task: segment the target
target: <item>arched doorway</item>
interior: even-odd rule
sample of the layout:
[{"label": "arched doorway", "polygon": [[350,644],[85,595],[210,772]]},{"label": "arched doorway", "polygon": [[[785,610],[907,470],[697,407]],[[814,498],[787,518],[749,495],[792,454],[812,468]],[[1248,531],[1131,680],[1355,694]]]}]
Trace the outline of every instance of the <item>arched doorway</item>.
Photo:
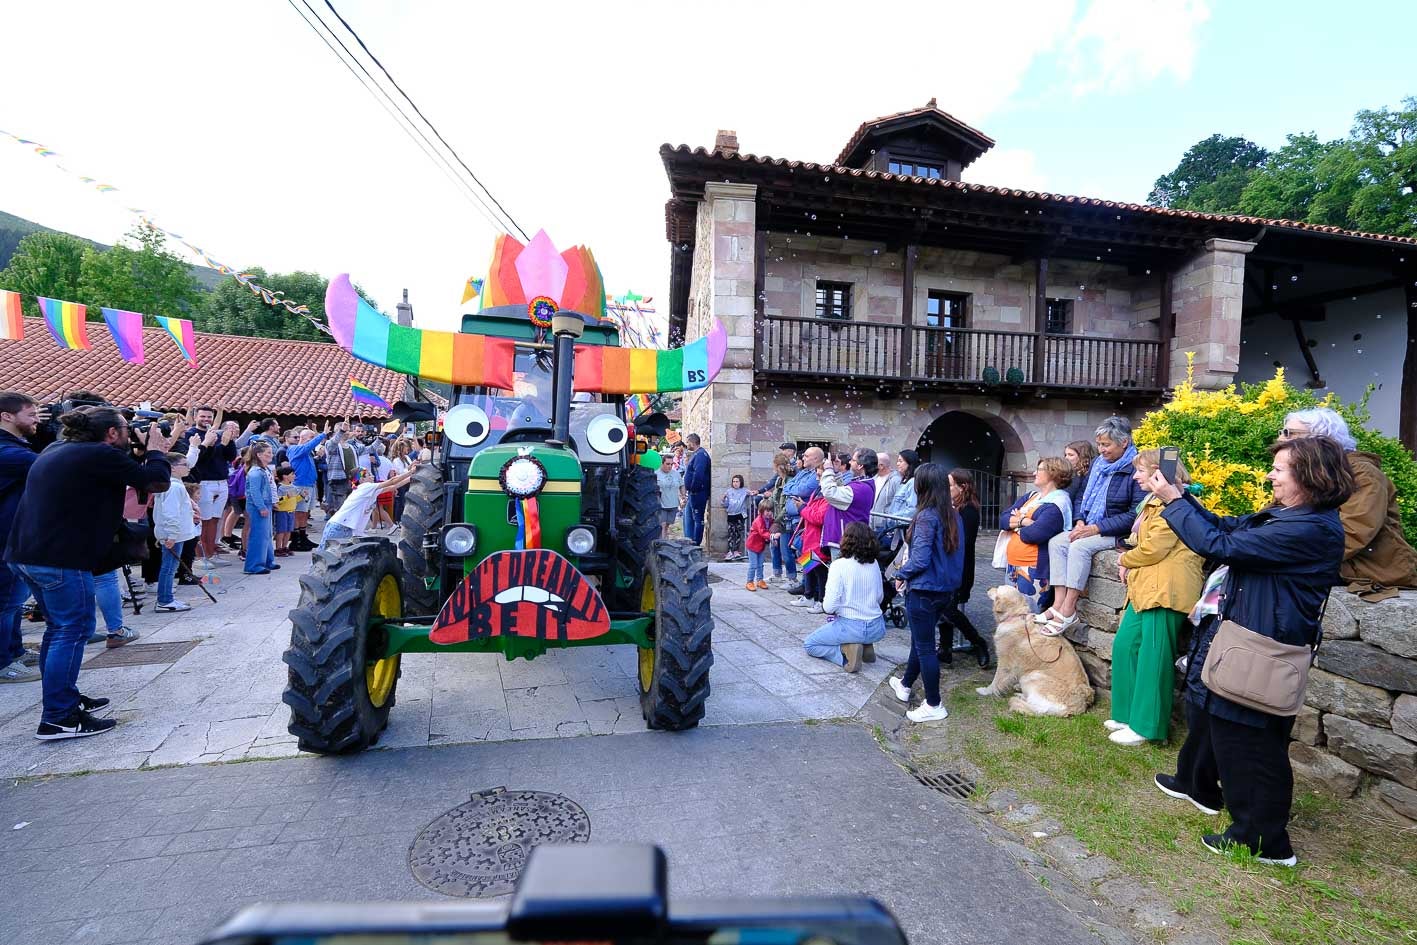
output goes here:
[{"label": "arched doorway", "polygon": [[950,411],[933,420],[918,440],[917,449],[922,461],[934,462],[950,468],[963,467],[998,476],[1001,472],[1006,450],[1001,437],[984,419],[962,411]]}]

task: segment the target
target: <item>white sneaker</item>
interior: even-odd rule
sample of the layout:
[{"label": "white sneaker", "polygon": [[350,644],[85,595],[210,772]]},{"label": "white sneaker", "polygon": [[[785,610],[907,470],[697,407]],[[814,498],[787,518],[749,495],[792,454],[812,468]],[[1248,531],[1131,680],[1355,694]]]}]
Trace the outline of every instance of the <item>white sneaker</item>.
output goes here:
[{"label": "white sneaker", "polygon": [[1121,745],[1133,746],[1144,744],[1149,740],[1145,737],[1140,735],[1128,727],[1125,726],[1113,732],[1108,738],[1112,742]]},{"label": "white sneaker", "polygon": [[809,607],[817,602],[805,597],[799,597],[791,602],[789,606],[796,607]]},{"label": "white sneaker", "polygon": [[948,718],[948,713],[942,702],[939,706],[931,706],[927,703],[923,703],[915,709],[906,712],[906,718],[915,723],[922,723],[943,720]]},{"label": "white sneaker", "polygon": [[175,599],[171,602],[166,604],[159,603],[155,605],[154,609],[159,612],[186,612],[192,609],[190,605],[180,600]]},{"label": "white sneaker", "polygon": [[890,685],[898,700],[904,703],[909,703],[911,695],[911,690],[905,686],[898,677],[892,676],[888,678]]},{"label": "white sneaker", "polygon": [[1115,732],[1127,727],[1127,724],[1119,722],[1112,719],[1108,719],[1103,722],[1104,728],[1110,733]]},{"label": "white sneaker", "polygon": [[0,669],[0,683],[11,683],[34,682],[41,680],[41,672],[36,668],[25,666],[19,659]]},{"label": "white sneaker", "polygon": [[820,614],[824,613],[824,609],[821,604],[821,603],[813,601],[807,612],[810,614]]}]

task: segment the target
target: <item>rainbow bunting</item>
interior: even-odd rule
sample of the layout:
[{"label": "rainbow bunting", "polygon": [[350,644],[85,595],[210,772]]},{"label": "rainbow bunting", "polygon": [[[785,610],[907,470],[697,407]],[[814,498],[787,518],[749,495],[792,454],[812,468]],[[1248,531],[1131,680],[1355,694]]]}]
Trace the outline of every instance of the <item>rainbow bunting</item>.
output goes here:
[{"label": "rainbow bunting", "polygon": [[125,361],[140,365],[145,363],[144,342],[142,328],[142,314],[134,312],[103,307],[102,314],[105,322],[118,347],[120,354]]},{"label": "rainbow bunting", "polygon": [[375,407],[386,412],[391,410],[391,406],[372,389],[351,375],[349,381],[353,398],[358,403],[368,406]]},{"label": "rainbow bunting", "polygon": [[18,293],[7,290],[0,290],[0,339],[18,341],[23,340],[23,323],[21,297]]},{"label": "rainbow bunting", "polygon": [[86,325],[86,307],[82,304],[41,297],[36,298],[48,329],[56,342],[63,348],[70,350],[89,350],[92,346],[87,336]]},{"label": "rainbow bunting", "polygon": [[511,339],[469,334],[425,330],[397,325],[376,311],[357,294],[347,274],[340,274],[330,281],[326,297],[326,312],[334,340],[359,359],[401,373],[431,380],[470,386],[484,386],[507,390],[514,389],[515,342]]},{"label": "rainbow bunting", "polygon": [[621,394],[695,390],[708,386],[722,367],[727,342],[726,329],[716,317],[710,332],[705,336],[680,348],[668,350],[576,345],[573,390],[580,392]]},{"label": "rainbow bunting", "polygon": [[157,315],[152,316],[174,341],[189,365],[194,368],[197,366],[194,337],[193,326],[190,320]]}]

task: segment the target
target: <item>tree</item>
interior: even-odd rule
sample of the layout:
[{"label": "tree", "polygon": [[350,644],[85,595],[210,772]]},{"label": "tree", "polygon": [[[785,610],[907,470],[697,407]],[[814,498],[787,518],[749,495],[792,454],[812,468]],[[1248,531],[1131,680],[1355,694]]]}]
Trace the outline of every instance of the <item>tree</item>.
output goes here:
[{"label": "tree", "polygon": [[83,256],[92,248],[81,239],[67,234],[51,232],[36,232],[25,236],[20,242],[6,269],[0,273],[0,287],[22,294],[25,315],[39,315],[35,295],[70,301],[80,300],[80,275]]},{"label": "tree", "polygon": [[[304,317],[290,313],[282,306],[268,304],[234,279],[227,279],[206,295],[194,318],[195,326],[200,330],[234,335],[328,342],[330,337],[317,329]],[[281,291],[291,301],[309,306],[311,316],[320,323],[325,323],[324,301],[328,280],[317,274],[308,272],[268,273],[260,267],[245,270],[253,281],[273,291]],[[356,286],[360,295],[377,309],[377,303]]]},{"label": "tree", "polygon": [[1247,185],[1240,198],[1239,210],[1245,214],[1280,219],[1308,221],[1311,206],[1321,189],[1320,176],[1321,165],[1331,174],[1337,161],[1327,161],[1332,152],[1344,145],[1338,141],[1323,143],[1312,133],[1288,135],[1286,144],[1270,156],[1265,165]]},{"label": "tree", "polygon": [[1189,148],[1173,171],[1158,178],[1148,198],[1148,204],[1179,209],[1215,213],[1236,212],[1243,189],[1269,155],[1265,149],[1243,137],[1224,137],[1214,134]]},{"label": "tree", "polygon": [[136,247],[119,244],[105,251],[88,250],[82,257],[78,297],[89,307],[91,316],[100,317],[99,307],[106,306],[148,314],[183,317],[189,316],[202,296],[201,287],[184,261],[166,249],[164,233],[143,222],[126,236]]}]

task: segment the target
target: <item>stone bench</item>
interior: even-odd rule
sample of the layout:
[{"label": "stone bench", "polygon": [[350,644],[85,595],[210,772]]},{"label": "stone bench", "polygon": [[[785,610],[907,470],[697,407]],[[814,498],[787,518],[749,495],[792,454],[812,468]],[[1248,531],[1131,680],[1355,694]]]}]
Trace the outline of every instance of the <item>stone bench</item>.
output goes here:
[{"label": "stone bench", "polygon": [[[1345,799],[1369,790],[1401,816],[1417,821],[1417,591],[1404,591],[1398,598],[1370,604],[1340,589],[1334,589],[1324,619],[1324,639],[1293,734],[1290,755],[1296,770]],[[1080,622],[1068,632],[1095,688],[1110,690],[1113,643],[1125,604],[1125,587],[1117,579],[1117,553],[1105,552],[1095,556],[1087,595],[1079,605]],[[1183,631],[1179,652],[1185,653],[1190,644],[1189,634]],[[1181,713],[1179,691],[1182,680],[1178,672],[1177,716]]]}]

